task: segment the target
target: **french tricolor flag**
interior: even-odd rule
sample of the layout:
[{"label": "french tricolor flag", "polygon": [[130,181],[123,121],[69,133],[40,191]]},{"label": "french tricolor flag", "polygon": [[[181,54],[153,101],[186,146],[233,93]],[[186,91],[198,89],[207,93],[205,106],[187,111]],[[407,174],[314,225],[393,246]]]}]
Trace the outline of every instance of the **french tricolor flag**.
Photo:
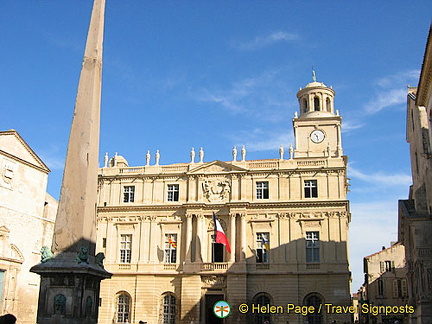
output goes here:
[{"label": "french tricolor flag", "polygon": [[228,240],[220,223],[216,217],[215,213],[213,213],[214,226],[215,230],[215,242],[218,243],[225,245],[228,252],[231,253],[231,249]]}]

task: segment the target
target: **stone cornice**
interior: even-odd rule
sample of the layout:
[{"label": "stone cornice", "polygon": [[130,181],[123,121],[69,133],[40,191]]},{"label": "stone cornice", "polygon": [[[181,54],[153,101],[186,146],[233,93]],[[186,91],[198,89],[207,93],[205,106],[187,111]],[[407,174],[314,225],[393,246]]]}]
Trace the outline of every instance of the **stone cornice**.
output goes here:
[{"label": "stone cornice", "polygon": [[349,200],[329,200],[325,201],[321,200],[319,201],[299,201],[267,202],[240,202],[238,203],[232,202],[224,204],[214,204],[194,203],[178,205],[170,205],[166,204],[162,205],[150,205],[104,206],[100,206],[96,209],[99,213],[108,212],[126,212],[149,211],[170,211],[182,209],[187,210],[197,210],[212,211],[216,209],[227,208],[235,210],[238,209],[247,210],[275,208],[291,209],[312,208],[320,208],[325,209],[338,207],[349,208]]},{"label": "stone cornice", "polygon": [[425,50],[424,58],[418,87],[416,103],[417,106],[426,106],[428,99],[428,93],[431,93],[432,81],[432,23],[430,26],[429,34]]}]

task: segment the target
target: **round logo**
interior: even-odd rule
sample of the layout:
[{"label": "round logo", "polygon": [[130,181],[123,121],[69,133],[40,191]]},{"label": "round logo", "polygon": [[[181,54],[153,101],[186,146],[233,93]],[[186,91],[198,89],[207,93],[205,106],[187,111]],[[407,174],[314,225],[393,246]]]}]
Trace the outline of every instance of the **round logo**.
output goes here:
[{"label": "round logo", "polygon": [[219,318],[225,318],[230,314],[231,310],[231,308],[229,304],[225,301],[219,301],[215,303],[213,309],[215,315]]}]

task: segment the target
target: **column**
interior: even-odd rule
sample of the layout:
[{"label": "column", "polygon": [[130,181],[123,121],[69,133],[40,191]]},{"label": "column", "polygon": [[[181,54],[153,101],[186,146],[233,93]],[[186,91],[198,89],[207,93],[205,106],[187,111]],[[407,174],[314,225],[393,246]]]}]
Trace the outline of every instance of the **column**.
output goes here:
[{"label": "column", "polygon": [[236,229],[236,215],[237,214],[233,213],[229,215],[230,217],[230,240],[231,252],[229,260],[229,262],[235,262],[236,252],[236,243],[235,239]]},{"label": "column", "polygon": [[185,261],[187,262],[191,262],[191,249],[192,229],[192,214],[186,214],[186,231],[185,250]]},{"label": "column", "polygon": [[150,216],[150,228],[148,237],[149,243],[149,261],[150,263],[154,263],[155,258],[154,257],[156,249],[156,247],[155,245],[157,244],[155,239],[156,225],[155,227],[156,223],[155,224],[157,217],[155,216]]},{"label": "column", "polygon": [[203,232],[202,227],[203,229],[203,224],[204,216],[200,214],[198,214],[197,216],[196,214],[197,224],[197,237],[195,249],[195,262],[201,262],[203,261],[202,257],[203,239]]},{"label": "column", "polygon": [[240,214],[241,220],[241,238],[240,255],[240,259],[241,261],[245,261],[246,255],[246,241],[247,243],[246,236],[246,215],[244,214]]}]

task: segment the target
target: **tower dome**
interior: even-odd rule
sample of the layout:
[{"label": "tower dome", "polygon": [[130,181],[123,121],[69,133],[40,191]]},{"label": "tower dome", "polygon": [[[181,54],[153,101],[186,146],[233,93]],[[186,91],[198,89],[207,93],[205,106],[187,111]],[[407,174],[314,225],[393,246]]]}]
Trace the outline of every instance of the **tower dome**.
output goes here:
[{"label": "tower dome", "polygon": [[323,117],[334,116],[334,101],[335,91],[331,87],[327,87],[324,83],[316,81],[315,77],[312,83],[307,84],[305,88],[298,90],[297,97],[299,102],[300,110],[300,117]]}]

